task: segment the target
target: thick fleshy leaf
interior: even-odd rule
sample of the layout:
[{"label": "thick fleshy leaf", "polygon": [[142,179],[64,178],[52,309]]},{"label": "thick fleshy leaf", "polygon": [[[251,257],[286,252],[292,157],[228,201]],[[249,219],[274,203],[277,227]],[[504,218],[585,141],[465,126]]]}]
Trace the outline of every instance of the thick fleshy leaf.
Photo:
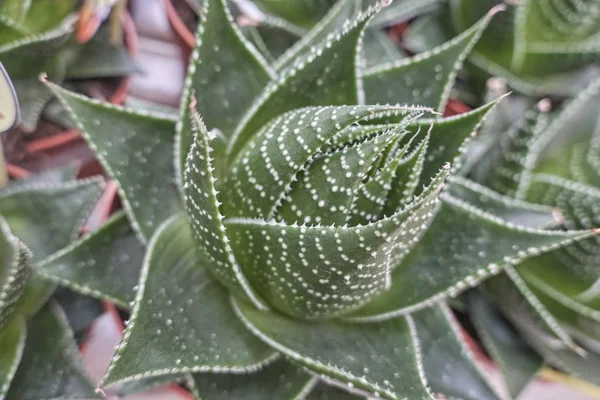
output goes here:
[{"label": "thick fleshy leaf", "polygon": [[233,250],[244,272],[252,284],[272,306],[287,314],[303,318],[331,317],[355,309],[390,287],[389,277],[393,255],[400,260],[419,240],[434,216],[438,206],[437,195],[441,187],[442,178],[427,195],[389,217],[366,225],[333,227],[288,225],[260,220],[234,219],[227,220],[226,224]]},{"label": "thick fleshy leaf", "polygon": [[109,175],[117,181],[122,201],[133,228],[146,242],[162,222],[182,209],[175,177],[173,158],[174,134],[174,122],[168,118],[143,112],[117,107],[92,100],[66,90],[51,83],[47,83],[78,124],[90,146]]},{"label": "thick fleshy leaf", "polygon": [[365,61],[365,68],[368,68],[383,64],[396,62],[407,57],[403,50],[398,46],[396,42],[391,39],[387,33],[376,28],[366,29],[363,41],[363,54]]},{"label": "thick fleshy leaf", "polygon": [[38,174],[22,179],[16,180],[9,182],[7,188],[11,189],[33,187],[39,187],[40,184],[46,184],[65,183],[75,180],[79,171],[79,167],[76,163],[64,168],[51,169],[47,169]]},{"label": "thick fleshy leaf", "polygon": [[102,183],[101,179],[88,179],[63,183],[51,184],[24,185],[20,187],[10,188],[0,192],[0,213],[6,220],[17,237],[25,243],[33,252],[33,261],[38,262],[48,256],[61,249],[77,238],[83,225],[101,193]]},{"label": "thick fleshy leaf", "polygon": [[[408,181],[408,177],[398,173],[399,166],[404,164],[406,161],[405,156],[412,144],[412,139],[409,142],[401,148],[397,149],[391,160],[384,166],[376,171],[372,177],[360,187],[351,210],[351,215],[348,222],[349,225],[354,226],[360,224],[364,224],[378,220],[385,214],[385,206],[395,202],[396,206],[388,207],[392,210],[386,214],[392,215],[396,210],[400,208],[400,201],[395,201],[392,197],[392,189],[402,186]],[[410,161],[415,155],[406,157]],[[402,193],[402,189],[393,193]]]},{"label": "thick fleshy leaf", "polygon": [[432,391],[441,395],[441,397],[458,398],[466,400],[498,400],[499,398],[490,387],[483,375],[474,362],[473,356],[461,336],[460,328],[446,304],[425,309],[412,314],[420,346],[424,350],[422,355],[424,372]]},{"label": "thick fleshy leaf", "polygon": [[349,0],[341,0],[336,3],[318,23],[313,26],[311,30],[302,36],[300,40],[287,50],[274,64],[275,69],[280,70],[292,64],[295,58],[304,53],[309,52],[311,47],[319,45],[321,41],[325,40],[328,34],[331,34],[341,28],[346,21],[350,20],[352,16],[356,11],[356,5],[355,1]]},{"label": "thick fleshy leaf", "polygon": [[188,70],[182,102],[180,119],[177,126],[178,144],[181,172],[185,169],[185,160],[193,139],[191,132],[189,107],[191,96],[195,95],[198,107],[209,129],[218,128],[228,139],[254,99],[274,76],[256,49],[246,40],[233,21],[225,0],[206,0],[204,4],[196,39],[196,46],[192,54]]},{"label": "thick fleshy leaf", "polygon": [[567,372],[596,384],[600,384],[600,380],[597,373],[600,363],[600,356],[594,352],[579,353],[575,352],[561,341],[557,339],[555,335],[549,331],[546,323],[540,319],[540,315],[531,304],[517,289],[511,280],[506,275],[502,275],[485,284],[487,291],[506,316],[517,328],[521,336],[549,363]]},{"label": "thick fleshy leaf", "polygon": [[255,294],[253,289],[243,274],[231,249],[226,229],[222,221],[223,217],[219,209],[218,193],[215,189],[209,135],[203,122],[198,115],[194,114],[192,123],[193,131],[195,136],[193,145],[189,151],[184,176],[184,189],[186,207],[194,237],[197,251],[202,261],[218,280],[237,295],[247,298],[260,308],[266,308],[261,299]]},{"label": "thick fleshy leaf", "polygon": [[11,232],[10,228],[4,219],[0,217],[0,331],[9,320],[13,314],[16,305],[25,290],[26,283],[30,273],[30,267],[29,263],[31,256],[30,252],[20,240]]},{"label": "thick fleshy leaf", "polygon": [[131,229],[124,213],[118,213],[99,229],[68,246],[48,258],[38,265],[35,271],[45,278],[85,295],[101,299],[107,299],[126,309],[130,307],[135,295],[135,287],[138,282],[144,253],[144,249]]},{"label": "thick fleshy leaf", "polygon": [[99,398],[81,363],[75,341],[62,311],[55,303],[50,303],[37,313],[27,324],[27,338],[21,361],[7,393],[7,399],[38,400],[42,398],[71,398],[94,399]]},{"label": "thick fleshy leaf", "polygon": [[447,186],[447,192],[453,196],[458,198],[503,220],[512,223],[533,228],[545,228],[559,225],[558,217],[555,213],[556,209],[548,206],[525,202],[501,195],[479,184],[464,178],[456,176],[449,178],[449,182]]},{"label": "thick fleshy leaf", "polygon": [[194,386],[192,390],[196,399],[227,400],[266,399],[289,400],[299,399],[314,386],[317,379],[304,372],[301,368],[283,359],[279,359],[253,373],[232,375],[228,374],[200,373],[192,376]]},{"label": "thick fleshy leaf", "polygon": [[364,72],[363,77],[367,104],[418,104],[433,107],[438,111],[443,112],[457,73],[469,53],[489,23],[493,14],[491,13],[478,23],[452,40],[427,52],[418,55],[410,59],[401,60],[397,62],[377,66]]},{"label": "thick fleshy leaf", "polygon": [[[580,243],[575,243],[563,249],[531,259],[518,267],[527,276],[539,280],[576,303],[600,310],[600,294],[598,282],[600,278],[600,272],[597,267],[600,260],[600,240],[597,236]],[[528,192],[528,200],[556,206],[560,211],[563,226],[567,229],[592,229],[600,226],[597,209],[600,202],[600,190],[578,183],[547,175],[533,175]]]},{"label": "thick fleshy leaf", "polygon": [[468,294],[469,315],[485,348],[502,372],[505,383],[512,398],[517,398],[520,393],[535,376],[542,365],[543,361],[527,344],[514,329],[492,306],[486,298],[480,293],[473,292]]},{"label": "thick fleshy leaf", "polygon": [[[301,0],[287,1],[283,2],[279,0],[257,0],[256,4],[267,13],[275,15],[301,27],[308,28],[312,26],[322,18],[337,0],[323,0],[319,1],[307,0]],[[353,0],[341,0],[351,2]]]},{"label": "thick fleshy leaf", "polygon": [[422,140],[426,135],[430,134],[428,146],[427,159],[423,166],[421,182],[425,184],[447,163],[451,164],[452,172],[459,171],[462,166],[463,153],[467,150],[466,146],[475,135],[485,119],[501,99],[501,98],[468,112],[460,115],[438,119],[434,121],[423,119],[408,127],[412,134],[420,133],[415,140]]},{"label": "thick fleshy leaf", "polygon": [[25,343],[26,331],[25,322],[20,318],[14,318],[10,324],[3,326],[0,330],[0,398],[4,399],[13,378],[17,370],[18,365],[21,359]]},{"label": "thick fleshy leaf", "polygon": [[276,218],[289,224],[302,223],[309,225],[321,224],[329,226],[345,224],[355,201],[356,194],[367,175],[386,148],[405,133],[401,127],[380,134],[351,146],[347,146],[332,153],[323,154],[312,159],[292,185],[277,212]]},{"label": "thick fleshy leaf", "polygon": [[380,7],[380,4],[363,13],[337,33],[330,36],[318,46],[314,46],[309,53],[301,55],[291,65],[280,72],[279,77],[269,83],[244,116],[236,129],[228,148],[229,158],[235,158],[249,141],[254,138],[260,128],[269,120],[286,112],[300,107],[353,104],[361,104],[364,97],[358,73],[361,64],[360,47],[365,27]]},{"label": "thick fleshy leaf", "polygon": [[420,347],[414,327],[414,323],[410,317],[393,319],[377,324],[350,324],[338,322],[322,322],[317,324],[289,318],[280,314],[260,312],[247,303],[234,300],[235,310],[248,329],[269,345],[296,362],[326,378],[338,381],[348,389],[371,393],[386,399],[408,398],[417,399],[431,399],[423,374]]},{"label": "thick fleshy leaf", "polygon": [[300,172],[316,154],[330,143],[348,127],[356,123],[386,112],[401,114],[395,119],[404,120],[423,110],[418,108],[355,106],[344,106],[340,107],[311,107],[295,110],[281,115],[267,125],[248,143],[232,165],[224,187],[224,213],[229,217],[238,217],[271,219]]},{"label": "thick fleshy leaf", "polygon": [[444,192],[441,196],[442,206],[430,228],[412,252],[392,272],[392,290],[384,292],[356,313],[350,318],[358,320],[382,320],[420,309],[438,300],[456,295],[470,286],[474,286],[487,277],[502,272],[502,265],[517,264],[529,257],[553,250],[579,240],[585,239],[594,234],[590,231],[561,232],[557,231],[544,231],[511,224],[472,206]]},{"label": "thick fleshy leaf", "polygon": [[102,302],[91,297],[81,295],[68,289],[60,286],[53,294],[53,298],[59,305],[63,311],[71,329],[75,333],[78,344],[87,338],[87,332],[82,332],[91,326],[93,321],[105,312]]},{"label": "thick fleshy leaf", "polygon": [[376,27],[381,26],[389,26],[408,21],[409,20],[417,16],[434,11],[438,9],[443,0],[395,0],[392,4],[373,18],[372,26]]},{"label": "thick fleshy leaf", "polygon": [[106,385],[162,375],[193,372],[234,372],[241,373],[252,372],[272,359],[274,352],[251,335],[237,319],[228,301],[228,293],[212,277],[195,251],[193,235],[185,216],[176,216],[164,223],[153,237],[148,246],[132,316],[127,326],[124,337],[116,352],[102,385]]},{"label": "thick fleshy leaf", "polygon": [[343,390],[323,383],[319,383],[305,398],[305,400],[355,400],[364,399],[364,396],[355,395]]}]

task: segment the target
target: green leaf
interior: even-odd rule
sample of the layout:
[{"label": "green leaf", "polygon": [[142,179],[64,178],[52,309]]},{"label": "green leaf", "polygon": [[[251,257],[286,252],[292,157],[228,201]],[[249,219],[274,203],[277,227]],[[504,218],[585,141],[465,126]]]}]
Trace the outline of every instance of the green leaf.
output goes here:
[{"label": "green leaf", "polygon": [[289,318],[277,313],[260,312],[247,303],[234,300],[235,310],[248,329],[269,345],[296,362],[328,379],[338,381],[340,385],[350,390],[365,391],[387,399],[409,398],[414,399],[431,399],[422,371],[422,363],[418,340],[414,327],[414,323],[410,317],[393,319],[377,324],[361,324],[357,325],[338,322],[322,322],[317,324]]},{"label": "green leaf", "polygon": [[423,170],[421,174],[421,182],[425,183],[437,174],[440,169],[444,167],[445,164],[450,163],[452,168],[451,172],[456,173],[462,166],[462,159],[468,144],[476,134],[485,119],[502,98],[501,98],[468,112],[460,115],[438,119],[432,121],[423,119],[408,127],[411,134],[418,134],[416,140],[423,139],[426,135],[430,134],[430,139],[428,144],[427,157],[426,161],[423,166]]},{"label": "green leaf", "polygon": [[45,260],[36,267],[36,273],[51,281],[67,287],[79,293],[99,299],[107,299],[125,309],[130,308],[133,300],[140,273],[144,253],[144,249],[131,229],[124,213],[118,213],[96,231],[84,237],[61,250]]},{"label": "green leaf", "polygon": [[251,335],[238,320],[228,302],[228,293],[214,280],[197,255],[191,230],[185,217],[177,216],[166,221],[156,233],[148,246],[132,316],[127,326],[123,340],[119,346],[101,386],[156,376],[192,372],[230,372],[241,373],[252,372],[272,359],[274,352]]},{"label": "green leaf", "polygon": [[492,167],[490,176],[486,180],[487,186],[501,193],[512,197],[523,198],[527,188],[522,184],[527,181],[521,176],[526,169],[527,156],[531,147],[536,139],[547,125],[548,121],[547,115],[536,107],[527,111],[522,119],[507,132],[503,136],[499,143],[500,160]]},{"label": "green leaf", "polygon": [[485,348],[502,372],[505,383],[512,398],[516,398],[535,376],[542,366],[543,360],[529,346],[518,333],[498,312],[481,293],[470,292],[467,297],[470,317]]},{"label": "green leaf", "polygon": [[121,198],[133,228],[144,241],[148,240],[159,225],[171,216],[181,210],[181,204],[176,182],[173,162],[174,130],[174,122],[169,118],[113,106],[77,95],[51,83],[46,84],[56,94],[61,102],[69,111],[83,133],[86,140],[109,175],[118,182]]},{"label": "green leaf", "polygon": [[189,217],[197,251],[201,260],[220,282],[236,294],[250,300],[259,308],[266,308],[259,296],[255,294],[236,261],[230,246],[226,229],[222,221],[223,217],[219,209],[220,202],[218,200],[214,182],[209,135],[203,122],[198,115],[194,114],[192,124],[195,139],[189,152],[184,175],[184,191],[187,214]]},{"label": "green leaf", "polygon": [[[319,1],[309,0],[296,0],[290,1],[268,0],[257,0],[256,3],[260,8],[266,12],[280,17],[290,22],[301,27],[308,28],[312,26],[316,23],[321,20],[336,0],[323,0]],[[351,3],[353,0],[341,0]]]},{"label": "green leaf", "polygon": [[[409,140],[409,142],[401,148],[397,149],[391,160],[384,166],[376,171],[360,188],[356,195],[356,199],[351,210],[351,215],[348,223],[352,226],[363,224],[381,219],[385,215],[391,215],[401,207],[401,201],[394,198],[396,194],[403,194],[399,188],[407,182],[407,176],[398,173],[399,167],[412,159],[419,150],[404,158],[411,146],[413,140]],[[388,204],[395,204],[391,207],[388,207],[389,212],[384,211]]]},{"label": "green leaf", "polygon": [[388,34],[376,28],[370,28],[365,31],[365,35],[363,41],[363,50],[365,61],[365,68],[368,68],[379,65],[396,62],[407,57],[403,50],[399,47],[397,43],[390,38]]},{"label": "green leaf", "polygon": [[356,10],[356,5],[355,1],[349,0],[341,0],[331,7],[325,16],[306,33],[276,61],[273,67],[279,71],[293,64],[295,58],[309,52],[311,47],[319,45],[319,43],[326,39],[328,35],[333,33],[343,27],[344,23],[351,19]]},{"label": "green leaf", "polygon": [[95,319],[104,314],[105,310],[101,302],[93,298],[81,295],[66,288],[60,287],[53,293],[53,298],[60,306],[64,313],[70,327],[76,335],[78,344],[87,339],[87,333],[83,331],[88,329]]},{"label": "green leaf", "polygon": [[210,129],[217,128],[229,139],[236,126],[254,99],[274,76],[270,69],[257,51],[243,36],[233,21],[228,8],[224,0],[206,0],[204,4],[204,9],[200,16],[200,23],[197,34],[197,44],[192,54],[185,85],[180,118],[177,127],[178,143],[181,171],[185,168],[185,160],[193,139],[191,133],[189,108],[191,95],[197,94],[196,100],[200,111]]},{"label": "green leaf", "polygon": [[486,285],[487,290],[506,316],[517,328],[520,334],[528,343],[534,349],[549,363],[571,374],[596,384],[600,384],[597,371],[600,366],[600,356],[594,352],[574,352],[572,348],[567,346],[548,330],[547,323],[540,319],[540,314],[514,285],[512,281],[504,275],[495,278]]},{"label": "green leaf", "polygon": [[301,38],[305,34],[305,30],[297,27],[285,21],[273,16],[265,15],[257,27],[252,24],[239,27],[246,37],[260,52],[269,63],[271,65]]},{"label": "green leaf", "polygon": [[383,132],[373,137],[330,153],[315,156],[298,176],[276,213],[277,220],[290,224],[297,223],[303,223],[308,225],[321,224],[329,226],[345,224],[355,201],[355,197],[367,175],[386,148],[405,133],[401,125],[399,128]]},{"label": "green leaf", "polygon": [[[563,249],[531,259],[519,266],[519,270],[531,277],[551,287],[575,303],[594,308],[600,310],[600,299],[597,282],[600,276],[597,266],[600,261],[600,238],[593,237],[579,243],[575,243]],[[598,227],[597,212],[597,206],[600,200],[600,190],[556,177],[541,174],[532,176],[528,193],[528,200],[558,207],[560,211],[563,227],[567,229],[592,229]]]},{"label": "green leaf", "polygon": [[9,188],[0,192],[0,213],[6,220],[17,237],[25,243],[33,252],[33,262],[38,262],[64,247],[77,238],[93,207],[101,194],[102,180],[93,178],[83,180],[52,184],[25,185],[21,187]]},{"label": "green leaf", "polygon": [[457,398],[467,400],[482,400],[487,399],[498,400],[498,397],[490,387],[483,374],[476,365],[470,352],[461,336],[460,328],[451,311],[443,302],[441,305],[425,309],[412,314],[418,339],[423,352],[423,366],[427,380],[433,392],[438,394],[442,397]]},{"label": "green leaf", "polygon": [[357,106],[315,107],[303,108],[286,113],[278,117],[261,129],[245,147],[231,164],[230,171],[224,186],[224,213],[228,216],[270,219],[274,217],[278,208],[297,176],[306,165],[317,153],[335,142],[335,137],[341,134],[348,127],[358,122],[363,121],[385,112],[398,113],[400,121],[412,118],[423,109],[411,108]]},{"label": "green leaf", "polygon": [[350,394],[349,392],[327,385],[323,383],[319,383],[305,398],[307,400],[357,400],[364,398],[361,396]]},{"label": "green leaf", "polygon": [[374,27],[386,26],[385,27],[408,21],[409,20],[420,15],[437,10],[442,2],[442,0],[395,0],[391,5],[375,16],[371,25]]},{"label": "green leaf", "polygon": [[418,242],[434,215],[438,205],[437,196],[443,181],[443,176],[426,195],[389,217],[366,225],[333,227],[288,225],[260,220],[236,219],[225,220],[233,251],[250,282],[272,306],[289,315],[304,318],[323,318],[345,313],[362,305],[381,292],[390,288],[390,275],[393,259],[399,260]]},{"label": "green leaf", "polygon": [[14,318],[10,324],[3,326],[0,330],[0,398],[4,399],[18,366],[22,356],[25,343],[26,330],[24,321],[20,318]]},{"label": "green leaf", "polygon": [[532,228],[546,228],[558,225],[557,217],[555,213],[556,210],[549,206],[530,203],[502,195],[474,182],[462,177],[455,176],[448,179],[450,180],[446,191],[454,197],[458,198],[503,220],[508,222]]},{"label": "green leaf", "polygon": [[256,372],[247,374],[217,374],[205,373],[193,375],[193,386],[192,390],[196,399],[227,400],[265,399],[294,400],[300,398],[314,386],[316,379],[305,373],[298,366],[280,358]]},{"label": "green leaf", "polygon": [[377,66],[367,70],[363,74],[365,92],[367,104],[419,104],[433,107],[439,112],[443,112],[458,71],[461,67],[463,62],[491,20],[493,13],[489,13],[486,17],[452,40],[427,52],[418,55],[412,58]]},{"label": "green leaf", "polygon": [[247,143],[256,136],[259,129],[268,121],[279,115],[294,109],[307,106],[357,104],[362,103],[362,86],[358,75],[361,62],[360,51],[363,33],[367,24],[381,6],[371,8],[334,35],[329,35],[327,39],[312,48],[308,54],[303,54],[296,58],[290,66],[281,71],[278,77],[267,84],[263,91],[245,114],[231,138],[228,153],[230,159],[234,159],[244,148]]},{"label": "green leaf", "polygon": [[37,400],[43,398],[69,398],[94,399],[98,398],[80,360],[77,347],[62,310],[54,303],[49,303],[28,322],[26,343],[19,366],[7,394],[7,399]]},{"label": "green leaf", "polygon": [[30,252],[18,238],[14,236],[4,218],[0,218],[0,325],[0,331],[11,317],[19,300],[24,292],[27,280],[30,274],[30,267],[29,263],[31,256]]},{"label": "green leaf", "polygon": [[594,233],[589,231],[562,232],[537,230],[508,223],[465,202],[444,192],[441,196],[442,206],[430,228],[413,250],[399,265],[392,260],[392,265],[396,266],[392,274],[392,290],[384,292],[350,317],[354,320],[369,321],[383,320],[423,308],[443,298],[455,296],[470,286],[474,286],[484,279],[501,271],[503,266],[517,264],[529,257],[553,250],[579,240],[589,238]]}]

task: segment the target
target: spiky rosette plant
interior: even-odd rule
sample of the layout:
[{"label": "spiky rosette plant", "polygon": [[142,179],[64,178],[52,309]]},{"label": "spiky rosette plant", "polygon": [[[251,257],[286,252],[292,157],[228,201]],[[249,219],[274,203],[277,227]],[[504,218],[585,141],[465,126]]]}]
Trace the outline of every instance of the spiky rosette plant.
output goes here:
[{"label": "spiky rosette plant", "polygon": [[61,171],[50,171],[23,182],[15,182],[0,191],[0,244],[0,399],[33,399],[62,397],[77,398],[96,398],[94,387],[83,368],[71,327],[57,297],[53,296],[57,285],[35,273],[35,269],[47,259],[77,238],[100,193],[100,182],[96,179],[78,181],[74,180],[76,172],[72,167]]},{"label": "spiky rosette plant", "polygon": [[[471,310],[486,341],[505,373],[515,397],[542,365],[541,357],[551,365],[600,385],[596,371],[600,365],[598,284],[600,255],[600,242],[594,237],[552,252],[531,258],[514,267],[507,268],[505,275],[490,280],[486,285],[488,294],[516,327],[521,339],[512,328],[496,317],[485,300],[474,295],[470,300]],[[505,133],[496,149],[495,162],[482,179],[490,188],[511,197],[554,208],[561,229],[585,229],[598,227],[600,223],[600,140],[597,112],[600,107],[600,80],[596,80],[573,100],[565,103],[556,112],[550,113],[551,103],[545,98],[530,110]],[[523,338],[540,356],[530,351],[523,351]],[[511,332],[500,339],[499,331]],[[539,221],[531,220],[532,225],[539,225]],[[521,369],[515,369],[514,364],[522,365]]]},{"label": "spiky rosette plant", "polygon": [[493,5],[507,3],[507,12],[497,18],[483,36],[470,56],[470,62],[489,75],[502,77],[515,89],[530,95],[549,94],[571,95],[590,81],[590,76],[597,76],[600,57],[600,4],[595,0],[574,1],[566,0],[520,0],[516,1],[488,0],[453,0],[449,2],[449,12],[440,14],[449,32],[460,32],[466,29]]},{"label": "spiky rosette plant", "polygon": [[[125,333],[101,387],[126,382],[125,392],[152,382],[187,379],[197,398],[329,398],[335,390],[325,384],[308,393],[321,381],[362,396],[420,399],[432,397],[432,392],[468,399],[497,399],[473,363],[445,300],[522,260],[589,237],[593,231],[551,231],[513,224],[517,216],[548,220],[547,209],[495,196],[481,188],[464,186],[474,205],[442,190],[445,179],[459,168],[463,148],[495,102],[458,117],[441,118],[436,111],[444,109],[457,70],[494,15],[492,11],[470,29],[436,49],[412,59],[363,70],[362,36],[365,28],[385,3],[378,3],[348,20],[326,19],[329,23],[318,24],[274,66],[266,63],[233,22],[225,0],[207,0],[204,6],[188,71],[179,119],[120,108],[91,100],[46,82],[73,116],[107,172],[118,182],[127,218],[118,217],[38,267],[38,273],[82,293],[111,300],[132,312]],[[343,0],[328,12],[336,14],[355,3]]]}]

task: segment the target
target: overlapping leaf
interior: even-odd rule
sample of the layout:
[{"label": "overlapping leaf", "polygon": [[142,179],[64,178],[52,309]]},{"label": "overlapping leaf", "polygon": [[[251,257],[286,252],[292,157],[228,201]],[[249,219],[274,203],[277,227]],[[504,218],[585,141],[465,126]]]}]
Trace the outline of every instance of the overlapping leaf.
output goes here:
[{"label": "overlapping leaf", "polygon": [[47,259],[36,268],[36,272],[47,278],[82,294],[102,299],[109,299],[124,308],[129,308],[135,293],[134,289],[139,279],[144,251],[123,213],[119,213],[113,217],[97,231],[75,242]]},{"label": "overlapping leaf", "polygon": [[[415,334],[413,323],[409,318],[396,318],[377,324],[362,324],[356,325],[338,322],[323,322],[316,324],[293,319],[280,314],[260,312],[244,302],[234,301],[236,312],[248,328],[263,341],[296,362],[317,373],[323,374],[331,379],[338,381],[348,390],[366,391],[387,399],[409,398],[414,399],[430,399],[422,371],[422,363],[418,340]],[[401,366],[401,371],[391,367]]]},{"label": "overlapping leaf", "polygon": [[25,323],[21,318],[15,318],[9,325],[3,326],[0,330],[0,398],[4,399],[8,390],[22,356],[25,343],[26,332]]},{"label": "overlapping leaf", "polygon": [[564,246],[576,240],[583,240],[592,235],[592,231],[561,232],[536,230],[508,223],[468,204],[448,194],[442,194],[442,207],[432,225],[412,252],[400,263],[393,263],[395,268],[392,274],[392,290],[383,293],[352,316],[353,319],[368,320],[380,320],[421,308],[439,299],[457,294],[471,286],[475,286],[482,280],[501,271],[504,264],[517,264],[526,258]]},{"label": "overlapping leaf", "polygon": [[91,100],[61,88],[51,83],[47,83],[76,120],[85,137],[106,170],[119,185],[121,197],[133,227],[143,240],[147,241],[159,225],[168,218],[182,209],[176,183],[173,159],[174,139],[174,121],[164,117],[117,107]]},{"label": "overlapping leaf", "polygon": [[102,386],[156,376],[193,372],[227,372],[246,373],[254,371],[272,359],[274,352],[251,335],[238,320],[230,307],[226,290],[212,278],[203,261],[195,252],[192,232],[185,217],[179,216],[170,219],[162,225],[149,244],[142,271],[142,276],[131,318],[122,341],[103,381]]}]

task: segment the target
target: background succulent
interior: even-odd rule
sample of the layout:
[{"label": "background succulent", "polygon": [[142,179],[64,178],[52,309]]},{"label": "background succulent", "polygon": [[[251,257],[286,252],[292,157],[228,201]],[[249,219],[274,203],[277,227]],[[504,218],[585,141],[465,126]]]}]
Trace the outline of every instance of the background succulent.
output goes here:
[{"label": "background succulent", "polygon": [[40,0],[36,1],[4,0],[0,6],[0,58],[11,77],[19,98],[22,116],[22,127],[27,130],[33,130],[44,107],[52,96],[48,90],[39,84],[38,75],[44,72],[57,82],[70,81],[70,85],[77,84],[79,80],[84,79],[125,76],[138,70],[123,45],[108,44],[108,30],[105,26],[89,41],[84,44],[78,43],[72,35],[75,29],[80,2],[75,0]]},{"label": "background succulent", "polygon": [[[106,225],[35,265],[35,276],[96,298],[107,299],[132,312],[124,338],[101,385],[125,382],[124,392],[134,390],[155,381],[186,380],[198,398],[260,397],[269,392],[273,398],[329,397],[337,390],[322,382],[362,395],[376,395],[386,398],[429,398],[432,392],[468,399],[497,398],[473,363],[446,300],[515,264],[577,241],[589,240],[592,231],[543,229],[553,222],[551,208],[524,203],[455,177],[442,194],[445,178],[459,171],[465,146],[495,102],[458,117],[441,118],[458,69],[493,17],[493,11],[451,41],[413,58],[364,68],[363,39],[367,25],[383,5],[378,3],[357,15],[354,1],[340,1],[299,41],[271,64],[243,37],[223,0],[204,1],[196,47],[192,54],[179,118],[130,110],[88,99],[50,83],[46,83],[70,112],[109,175],[117,181],[125,212],[112,218]],[[560,328],[551,333],[577,350]]]}]

